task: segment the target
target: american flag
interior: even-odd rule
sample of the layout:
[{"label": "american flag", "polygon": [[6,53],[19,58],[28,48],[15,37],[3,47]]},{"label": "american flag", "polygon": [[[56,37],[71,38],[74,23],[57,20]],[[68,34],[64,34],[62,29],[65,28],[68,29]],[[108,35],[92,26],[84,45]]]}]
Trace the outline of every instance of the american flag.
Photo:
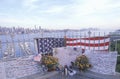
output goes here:
[{"label": "american flag", "polygon": [[100,37],[95,37],[81,38],[38,38],[37,41],[38,53],[52,53],[53,52],[53,48],[62,47],[66,47],[64,46],[69,47],[81,47],[82,49],[97,50],[104,50],[102,51],[107,50],[108,50],[109,46],[110,40],[109,36],[98,36]]},{"label": "american flag", "polygon": [[72,47],[70,46],[75,47],[81,47],[83,49],[98,50],[108,50],[110,40],[109,36],[98,36],[100,37],[95,37],[81,38],[66,38],[66,46],[69,47],[69,46]]},{"label": "american flag", "polygon": [[52,53],[53,52],[53,48],[60,47],[64,47],[65,45],[65,39],[63,38],[39,38],[38,40],[37,38],[38,51],[38,53]]}]

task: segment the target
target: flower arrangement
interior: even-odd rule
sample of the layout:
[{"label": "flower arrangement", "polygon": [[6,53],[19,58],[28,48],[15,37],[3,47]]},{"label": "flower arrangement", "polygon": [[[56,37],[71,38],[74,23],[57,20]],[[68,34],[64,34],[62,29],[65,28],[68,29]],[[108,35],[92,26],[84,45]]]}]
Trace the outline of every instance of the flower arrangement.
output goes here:
[{"label": "flower arrangement", "polygon": [[82,56],[77,57],[75,61],[75,65],[80,69],[78,70],[84,71],[91,67],[91,63],[90,65],[88,59],[85,55],[80,55]]},{"label": "flower arrangement", "polygon": [[43,64],[49,69],[47,70],[51,69],[55,69],[55,68],[58,63],[58,59],[52,56],[43,56],[42,59],[42,64]]}]

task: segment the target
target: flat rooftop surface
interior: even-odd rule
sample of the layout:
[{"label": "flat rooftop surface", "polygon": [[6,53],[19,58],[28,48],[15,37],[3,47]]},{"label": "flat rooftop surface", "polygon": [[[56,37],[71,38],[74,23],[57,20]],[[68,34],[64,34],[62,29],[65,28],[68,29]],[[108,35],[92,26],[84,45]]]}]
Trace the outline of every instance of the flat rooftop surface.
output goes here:
[{"label": "flat rooftop surface", "polygon": [[77,73],[76,74],[72,76],[68,75],[66,77],[63,73],[56,71],[51,71],[53,72],[48,72],[44,74],[41,74],[39,73],[24,77],[18,79],[120,79],[120,73],[116,73],[115,75],[107,75],[95,73],[90,71],[82,72],[77,71]]}]

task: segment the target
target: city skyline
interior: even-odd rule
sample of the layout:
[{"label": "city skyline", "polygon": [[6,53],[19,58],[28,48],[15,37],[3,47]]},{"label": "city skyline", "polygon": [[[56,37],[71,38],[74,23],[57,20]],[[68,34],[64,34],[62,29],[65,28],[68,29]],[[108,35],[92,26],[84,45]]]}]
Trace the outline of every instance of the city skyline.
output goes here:
[{"label": "city skyline", "polygon": [[118,0],[0,0],[0,26],[13,27],[13,26],[17,27],[19,26],[21,27],[34,28],[35,24],[37,26],[42,26],[42,28],[49,29],[76,29],[87,28],[91,28],[110,29],[114,29],[112,30],[119,29],[120,27],[120,1]]}]

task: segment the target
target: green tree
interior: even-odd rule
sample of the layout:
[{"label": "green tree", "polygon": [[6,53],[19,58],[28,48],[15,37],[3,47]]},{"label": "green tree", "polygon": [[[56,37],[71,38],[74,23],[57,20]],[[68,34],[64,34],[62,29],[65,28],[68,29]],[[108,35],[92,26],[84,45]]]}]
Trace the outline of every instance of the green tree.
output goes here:
[{"label": "green tree", "polygon": [[[120,55],[120,41],[117,41],[117,43],[116,43],[116,41],[113,41],[111,42],[110,49],[111,51],[115,51],[115,47],[117,47],[116,50],[118,51],[118,55]],[[116,70],[117,72],[120,72],[120,56],[117,57],[117,65],[116,65]],[[118,44],[116,45],[116,44]]]},{"label": "green tree", "polygon": [[[120,41],[117,41],[117,43],[116,43],[116,41],[113,41],[111,42],[110,49],[111,51],[115,51],[115,47],[118,52],[118,54],[120,54]],[[117,44],[117,45],[116,45]],[[117,47],[117,48],[116,47]]]}]

